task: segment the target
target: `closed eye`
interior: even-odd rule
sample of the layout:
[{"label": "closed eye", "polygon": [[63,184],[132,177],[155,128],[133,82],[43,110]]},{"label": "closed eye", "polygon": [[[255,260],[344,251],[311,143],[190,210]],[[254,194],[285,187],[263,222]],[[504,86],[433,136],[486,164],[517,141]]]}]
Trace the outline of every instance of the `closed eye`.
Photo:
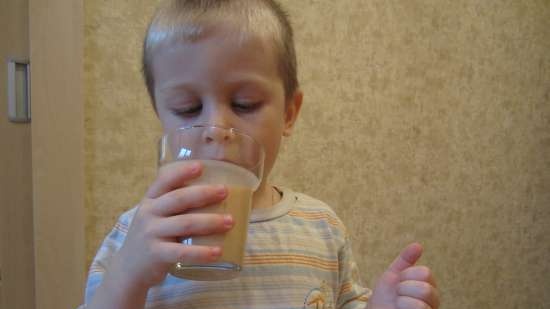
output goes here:
[{"label": "closed eye", "polygon": [[232,102],[232,107],[236,112],[245,113],[250,113],[255,111],[261,106],[261,102]]},{"label": "closed eye", "polygon": [[192,117],[198,115],[202,110],[202,104],[196,104],[198,105],[189,106],[189,107],[173,109],[173,113],[179,116],[188,117]]}]

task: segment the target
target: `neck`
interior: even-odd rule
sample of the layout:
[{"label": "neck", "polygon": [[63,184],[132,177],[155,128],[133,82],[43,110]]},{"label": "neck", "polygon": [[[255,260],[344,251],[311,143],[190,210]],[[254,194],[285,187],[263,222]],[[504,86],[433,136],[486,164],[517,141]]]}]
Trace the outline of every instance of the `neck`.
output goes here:
[{"label": "neck", "polygon": [[280,201],[280,195],[275,193],[274,187],[264,179],[257,190],[255,192],[253,196],[252,207],[255,208],[266,208],[271,207],[275,204]]}]

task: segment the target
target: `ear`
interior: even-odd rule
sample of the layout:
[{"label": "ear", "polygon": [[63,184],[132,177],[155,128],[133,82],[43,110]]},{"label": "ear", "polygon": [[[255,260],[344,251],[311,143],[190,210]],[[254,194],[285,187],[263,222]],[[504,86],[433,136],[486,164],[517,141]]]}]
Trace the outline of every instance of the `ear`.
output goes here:
[{"label": "ear", "polygon": [[296,90],[293,96],[287,101],[285,111],[285,126],[283,132],[283,136],[290,136],[292,132],[295,123],[298,117],[302,104],[303,94],[300,90]]}]

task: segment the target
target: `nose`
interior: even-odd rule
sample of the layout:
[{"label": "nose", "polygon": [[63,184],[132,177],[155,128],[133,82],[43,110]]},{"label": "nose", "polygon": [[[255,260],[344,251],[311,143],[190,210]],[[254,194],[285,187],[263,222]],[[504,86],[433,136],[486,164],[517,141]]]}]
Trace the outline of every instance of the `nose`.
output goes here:
[{"label": "nose", "polygon": [[235,135],[233,128],[226,128],[218,126],[210,126],[205,128],[202,138],[205,143],[217,143],[221,144],[228,143],[234,139]]},{"label": "nose", "polygon": [[211,130],[214,132],[208,132],[215,136],[221,134],[228,134],[228,132],[223,132],[224,130],[228,130],[228,128],[232,128],[235,121],[234,116],[229,104],[225,104],[225,101],[218,99],[212,99],[209,101],[205,100],[205,104],[203,104],[203,112],[201,116],[201,121],[200,125],[216,127],[219,130]]}]

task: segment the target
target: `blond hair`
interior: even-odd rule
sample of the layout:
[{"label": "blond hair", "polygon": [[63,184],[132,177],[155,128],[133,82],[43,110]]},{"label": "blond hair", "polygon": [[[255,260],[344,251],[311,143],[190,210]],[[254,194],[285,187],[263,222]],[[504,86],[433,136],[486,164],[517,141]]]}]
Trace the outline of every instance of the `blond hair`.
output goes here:
[{"label": "blond hair", "polygon": [[287,14],[275,0],[169,0],[163,2],[158,8],[149,25],[144,42],[142,59],[143,73],[148,92],[155,108],[154,85],[155,81],[152,72],[152,63],[155,52],[165,44],[176,41],[183,42],[193,42],[207,35],[208,31],[214,27],[229,24],[237,30],[237,34],[243,41],[247,36],[254,35],[270,38],[269,42],[274,49],[280,76],[283,81],[286,99],[291,98],[298,87],[296,57],[293,38],[293,32]]}]

